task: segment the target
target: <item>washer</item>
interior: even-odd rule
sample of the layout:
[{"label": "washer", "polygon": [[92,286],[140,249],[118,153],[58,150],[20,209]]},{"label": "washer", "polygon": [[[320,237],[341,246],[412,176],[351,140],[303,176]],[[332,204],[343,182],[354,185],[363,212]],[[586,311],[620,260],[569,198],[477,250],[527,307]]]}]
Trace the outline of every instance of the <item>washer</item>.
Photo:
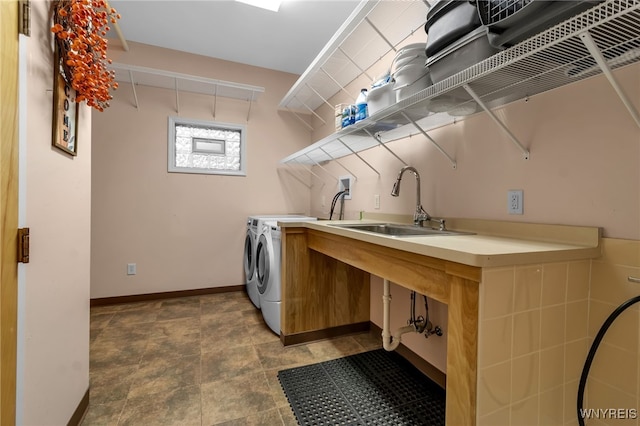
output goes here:
[{"label": "washer", "polygon": [[245,277],[245,282],[248,295],[253,304],[260,309],[260,300],[257,287],[256,262],[256,253],[260,231],[262,230],[265,221],[270,220],[288,221],[311,220],[316,220],[316,218],[302,215],[290,214],[292,215],[252,215],[247,218],[247,228],[245,240],[243,262]]},{"label": "washer", "polygon": [[256,255],[256,263],[257,289],[259,293],[260,303],[264,320],[268,327],[276,334],[280,335],[280,315],[281,293],[280,267],[281,253],[281,232],[276,222],[271,222],[267,221],[262,232],[259,236]]},{"label": "washer", "polygon": [[[256,251],[256,271],[257,285],[263,317],[266,324],[275,334],[280,335],[281,287],[281,229],[276,222],[283,222],[283,220],[266,220],[259,235]],[[316,218],[301,219],[304,220],[316,220]]]}]

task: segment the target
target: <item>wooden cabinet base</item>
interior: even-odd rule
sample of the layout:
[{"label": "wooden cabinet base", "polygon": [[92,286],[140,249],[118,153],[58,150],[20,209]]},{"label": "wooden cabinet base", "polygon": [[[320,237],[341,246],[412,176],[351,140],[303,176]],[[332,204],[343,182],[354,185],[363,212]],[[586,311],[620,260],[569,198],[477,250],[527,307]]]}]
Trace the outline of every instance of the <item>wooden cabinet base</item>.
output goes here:
[{"label": "wooden cabinet base", "polygon": [[365,332],[370,330],[370,321],[338,326],[319,330],[311,331],[290,335],[280,334],[280,340],[284,346],[300,344],[325,339],[357,333]]},{"label": "wooden cabinet base", "polygon": [[479,268],[412,253],[307,228],[283,228],[282,239],[282,280],[281,339],[285,344],[298,336],[311,336],[324,330],[338,330],[342,327],[369,321],[369,280],[371,274],[387,279],[399,285],[425,295],[448,305],[447,356],[447,381],[446,424],[451,425],[475,425],[476,415],[478,313],[479,284],[482,272]]}]

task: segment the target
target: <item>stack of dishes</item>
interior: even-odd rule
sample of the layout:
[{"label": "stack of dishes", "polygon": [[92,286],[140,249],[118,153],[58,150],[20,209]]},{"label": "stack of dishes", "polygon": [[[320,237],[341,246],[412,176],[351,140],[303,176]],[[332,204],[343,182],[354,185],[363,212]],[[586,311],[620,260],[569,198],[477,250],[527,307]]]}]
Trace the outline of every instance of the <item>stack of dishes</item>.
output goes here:
[{"label": "stack of dishes", "polygon": [[400,49],[393,61],[391,68],[393,71],[392,76],[395,81],[393,89],[396,94],[396,102],[403,100],[431,85],[431,79],[428,70],[425,66],[426,58],[425,48],[427,43],[414,43],[406,46]]}]

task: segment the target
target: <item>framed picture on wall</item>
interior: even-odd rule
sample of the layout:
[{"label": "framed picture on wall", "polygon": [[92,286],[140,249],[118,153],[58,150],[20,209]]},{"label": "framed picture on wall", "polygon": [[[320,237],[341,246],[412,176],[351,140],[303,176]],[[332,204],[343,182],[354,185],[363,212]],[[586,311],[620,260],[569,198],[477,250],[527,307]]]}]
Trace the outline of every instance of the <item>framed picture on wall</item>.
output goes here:
[{"label": "framed picture on wall", "polygon": [[61,64],[57,46],[54,61],[54,77],[53,100],[53,128],[52,145],[55,147],[73,156],[77,156],[77,148],[78,140],[77,136],[79,111],[79,105],[75,101],[75,91],[65,79],[61,71]]}]

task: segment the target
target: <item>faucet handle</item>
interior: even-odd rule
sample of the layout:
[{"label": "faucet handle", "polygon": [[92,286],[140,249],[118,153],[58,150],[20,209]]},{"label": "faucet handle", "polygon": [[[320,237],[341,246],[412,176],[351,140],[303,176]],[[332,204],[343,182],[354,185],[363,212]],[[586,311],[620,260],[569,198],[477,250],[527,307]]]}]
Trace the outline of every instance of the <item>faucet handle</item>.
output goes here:
[{"label": "faucet handle", "polygon": [[430,218],[430,222],[431,221],[435,222],[439,224],[439,230],[442,231],[446,230],[445,227],[445,219],[440,219]]}]

